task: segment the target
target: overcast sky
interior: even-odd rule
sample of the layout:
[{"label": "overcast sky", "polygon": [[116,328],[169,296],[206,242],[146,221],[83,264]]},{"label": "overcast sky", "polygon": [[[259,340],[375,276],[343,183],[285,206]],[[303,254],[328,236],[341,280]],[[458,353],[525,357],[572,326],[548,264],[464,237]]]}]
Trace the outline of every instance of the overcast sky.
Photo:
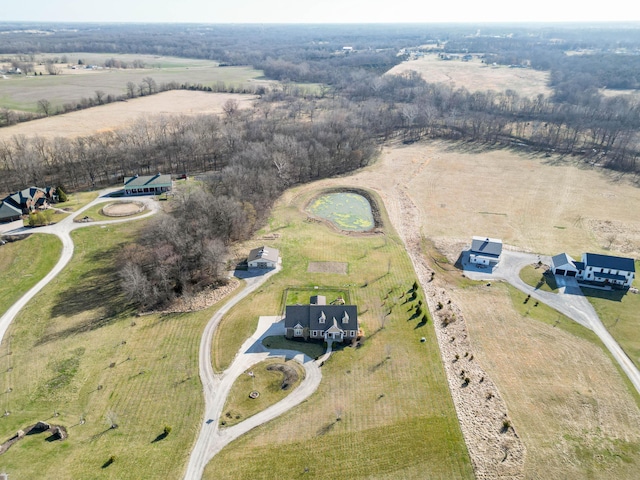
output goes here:
[{"label": "overcast sky", "polygon": [[428,0],[325,0],[312,2],[295,0],[109,0],[101,3],[88,0],[0,0],[0,21],[143,22],[245,23],[385,23],[408,22],[415,23],[448,22],[527,22],[640,21],[640,3],[636,0],[539,0],[527,2],[518,2],[510,0],[460,0],[454,1]]}]

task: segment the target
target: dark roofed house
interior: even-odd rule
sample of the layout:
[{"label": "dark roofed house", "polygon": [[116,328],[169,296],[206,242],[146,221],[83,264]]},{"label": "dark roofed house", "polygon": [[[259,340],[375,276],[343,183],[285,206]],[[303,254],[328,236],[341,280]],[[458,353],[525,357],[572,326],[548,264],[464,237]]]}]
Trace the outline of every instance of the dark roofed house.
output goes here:
[{"label": "dark roofed house", "polygon": [[551,266],[552,272],[556,275],[575,277],[579,281],[605,286],[610,285],[626,287],[630,287],[635,277],[635,261],[631,258],[621,257],[589,253],[583,253],[581,262],[575,261],[566,252],[552,257]]},{"label": "dark roofed house", "polygon": [[132,177],[126,177],[124,181],[124,191],[126,195],[145,195],[153,194],[158,195],[172,190],[172,183],[171,176],[167,174],[164,175],[159,173],[151,176],[142,176],[136,175]]},{"label": "dark roofed house", "polygon": [[585,266],[582,279],[588,281],[605,284],[611,284],[626,287],[630,287],[635,277],[635,261],[631,258],[621,257],[597,254],[589,253],[582,254],[582,260]]},{"label": "dark roofed house", "polygon": [[474,264],[487,265],[499,263],[503,245],[502,240],[487,237],[473,236],[470,252],[470,262]]},{"label": "dark roofed house", "polygon": [[9,203],[2,201],[0,204],[0,222],[11,222],[20,219],[22,214],[23,214],[21,209],[14,206]]},{"label": "dark roofed house", "polygon": [[251,250],[247,259],[248,268],[254,268],[267,269],[274,268],[277,266],[279,259],[279,250],[266,246],[262,246]]},{"label": "dark roofed house", "polygon": [[326,305],[326,298],[318,296],[315,301],[319,303],[312,303],[308,305],[290,305],[285,308],[285,337],[290,338],[298,338],[306,340],[327,340],[347,342],[355,340],[358,336],[359,327],[357,313],[357,306],[351,305]]},{"label": "dark roofed house", "polygon": [[47,192],[47,190],[38,187],[32,186],[11,194],[4,198],[0,204],[0,221],[4,222],[9,221],[13,221],[19,219],[21,215],[30,213],[38,209],[43,209],[49,207],[49,201],[53,199]]}]

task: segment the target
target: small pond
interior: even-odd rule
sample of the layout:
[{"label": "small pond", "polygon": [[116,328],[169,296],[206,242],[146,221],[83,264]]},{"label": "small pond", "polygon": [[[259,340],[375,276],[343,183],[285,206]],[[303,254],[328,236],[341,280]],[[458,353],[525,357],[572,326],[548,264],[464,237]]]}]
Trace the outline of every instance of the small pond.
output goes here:
[{"label": "small pond", "polygon": [[375,224],[371,206],[368,200],[363,196],[359,194],[351,192],[342,192],[322,195],[312,202],[308,208],[311,213],[319,217],[329,220],[339,228],[343,230],[360,232],[371,230]]}]

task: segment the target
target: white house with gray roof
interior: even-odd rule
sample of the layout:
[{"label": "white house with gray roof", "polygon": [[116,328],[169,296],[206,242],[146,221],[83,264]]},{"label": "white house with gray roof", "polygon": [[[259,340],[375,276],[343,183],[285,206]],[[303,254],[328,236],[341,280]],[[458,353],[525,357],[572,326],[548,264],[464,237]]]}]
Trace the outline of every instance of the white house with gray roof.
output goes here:
[{"label": "white house with gray roof", "polygon": [[247,259],[248,268],[271,269],[277,266],[279,259],[279,252],[277,249],[265,246],[262,246],[251,250]]},{"label": "white house with gray roof", "polygon": [[630,287],[635,277],[635,263],[632,258],[620,257],[600,254],[586,253],[582,254],[582,262],[577,262],[565,253],[552,257],[551,270],[556,275],[574,277],[581,281],[605,286],[610,285],[625,287]]},{"label": "white house with gray roof", "polygon": [[472,240],[471,248],[469,254],[469,259],[471,263],[481,265],[488,265],[497,264],[500,260],[503,245],[502,240],[488,237],[474,236]]},{"label": "white house with gray roof", "polygon": [[358,337],[359,328],[357,312],[357,305],[327,305],[325,296],[312,297],[310,305],[288,305],[285,310],[285,337],[290,338],[296,338],[310,340],[351,342]]}]

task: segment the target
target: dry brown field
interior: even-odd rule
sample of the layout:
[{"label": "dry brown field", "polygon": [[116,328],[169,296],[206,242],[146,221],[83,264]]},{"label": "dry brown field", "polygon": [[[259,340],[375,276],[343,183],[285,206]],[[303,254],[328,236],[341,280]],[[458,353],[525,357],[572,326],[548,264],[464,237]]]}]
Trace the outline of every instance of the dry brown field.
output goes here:
[{"label": "dry brown field", "polygon": [[[350,184],[369,187],[379,192],[395,227],[406,237],[404,194],[417,206],[421,234],[434,242],[453,259],[474,234],[502,237],[506,243],[519,249],[551,254],[566,251],[576,256],[584,251],[637,255],[640,250],[640,220],[629,206],[639,203],[640,191],[629,178],[612,174],[596,167],[586,167],[570,160],[517,153],[507,150],[473,151],[461,145],[444,142],[427,142],[420,144],[385,148],[378,163],[348,178]],[[640,447],[638,398],[599,342],[585,335],[575,335],[517,312],[504,285],[488,290],[458,287],[455,282],[446,287],[464,314],[471,343],[480,363],[503,395],[514,426],[526,448],[524,478],[634,478],[637,467],[634,462]],[[628,225],[627,229],[618,232],[613,251],[604,249],[608,241],[602,229],[609,225]],[[327,186],[345,183],[345,178],[324,181]]]},{"label": "dry brown field", "polygon": [[256,97],[252,95],[201,92],[197,91],[176,90],[161,93],[156,95],[138,98],[123,102],[119,102],[61,115],[36,120],[0,129],[0,140],[9,140],[13,135],[38,136],[45,138],[83,136],[124,127],[133,123],[138,119],[156,115],[193,115],[217,113],[221,113],[223,105],[230,99],[234,99],[238,101],[241,108],[249,108]]},{"label": "dry brown field", "polygon": [[539,94],[550,95],[551,91],[547,86],[549,76],[548,72],[543,72],[530,69],[512,68],[505,66],[491,66],[484,64],[478,58],[464,63],[462,60],[440,60],[436,54],[430,54],[418,59],[404,62],[391,69],[388,73],[393,74],[400,74],[412,70],[417,71],[428,83],[445,83],[460,87],[464,87],[471,91],[486,90],[503,91],[510,89],[515,91],[522,96],[534,97]]},{"label": "dry brown field", "polygon": [[640,450],[640,409],[620,379],[620,375],[608,356],[597,345],[553,326],[520,314],[514,307],[504,285],[488,287],[481,286],[454,291],[454,299],[464,311],[468,312],[467,323],[477,358],[500,388],[509,408],[509,414],[527,449],[525,465],[525,478],[602,478],[635,479],[638,466],[637,461]]},{"label": "dry brown field", "polygon": [[586,251],[609,254],[640,255],[640,219],[632,206],[640,203],[640,189],[633,185],[637,179],[583,164],[571,158],[564,159],[533,154],[518,154],[508,150],[475,150],[441,142],[432,142],[403,147],[385,149],[382,162],[376,168],[405,185],[409,194],[421,211],[424,234],[436,242],[470,242],[471,235],[488,235],[504,239],[505,243],[526,251],[552,255],[565,251],[577,256]]}]

